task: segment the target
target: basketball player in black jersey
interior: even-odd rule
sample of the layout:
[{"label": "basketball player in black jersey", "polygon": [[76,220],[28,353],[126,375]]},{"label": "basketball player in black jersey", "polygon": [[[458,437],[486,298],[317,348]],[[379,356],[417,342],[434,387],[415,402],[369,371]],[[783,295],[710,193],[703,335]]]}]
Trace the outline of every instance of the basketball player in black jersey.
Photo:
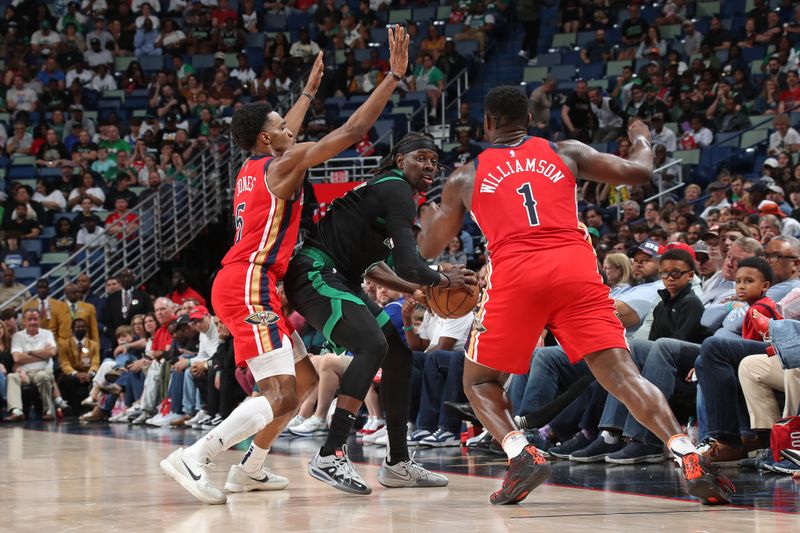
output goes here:
[{"label": "basketball player in black jersey", "polygon": [[[326,441],[309,464],[309,474],[345,492],[368,495],[372,490],[355,470],[347,455],[345,443],[377,369],[382,368],[381,397],[386,416],[388,439],[387,455],[378,475],[379,482],[386,487],[423,487],[446,486],[447,478],[431,472],[409,459],[406,440],[412,355],[384,312],[362,291],[361,284],[364,277],[395,290],[411,294],[421,286],[468,287],[476,285],[475,274],[461,266],[445,266],[441,272],[434,271],[418,254],[413,225],[416,214],[415,194],[429,189],[438,169],[438,148],[428,136],[411,132],[397,143],[389,163],[378,171],[375,176],[334,202],[324,218],[313,228],[303,247],[290,263],[284,282],[284,289],[291,305],[333,344],[354,353],[354,358],[342,377],[337,404]],[[393,264],[394,272],[385,264],[385,260]]]}]

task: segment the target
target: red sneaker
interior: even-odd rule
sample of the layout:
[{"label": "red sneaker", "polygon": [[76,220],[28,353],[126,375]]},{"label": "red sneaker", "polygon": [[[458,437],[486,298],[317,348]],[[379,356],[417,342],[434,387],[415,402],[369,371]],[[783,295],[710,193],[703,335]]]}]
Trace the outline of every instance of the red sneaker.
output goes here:
[{"label": "red sneaker", "polygon": [[691,495],[699,498],[704,505],[723,505],[731,503],[731,494],[735,491],[735,487],[729,479],[718,471],[717,467],[704,457],[697,453],[691,453],[682,457],[682,470],[687,483],[687,491]]},{"label": "red sneaker", "polygon": [[525,499],[530,492],[546,480],[551,472],[550,465],[535,446],[526,446],[522,453],[510,460],[507,472],[500,489],[490,496],[490,503],[497,505],[503,505],[517,503]]}]

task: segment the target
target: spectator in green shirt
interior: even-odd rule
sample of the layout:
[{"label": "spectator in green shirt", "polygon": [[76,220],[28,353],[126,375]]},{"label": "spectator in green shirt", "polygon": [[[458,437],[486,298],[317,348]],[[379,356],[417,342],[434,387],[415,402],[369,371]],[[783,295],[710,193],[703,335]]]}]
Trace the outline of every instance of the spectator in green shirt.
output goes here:
[{"label": "spectator in green shirt", "polygon": [[430,52],[425,52],[422,57],[423,59],[422,64],[415,69],[412,90],[426,91],[431,112],[432,117],[436,117],[438,103],[445,85],[444,75],[440,69],[434,65],[433,58]]},{"label": "spectator in green shirt", "polygon": [[128,142],[120,138],[118,128],[114,125],[108,125],[106,131],[107,139],[100,142],[98,147],[107,149],[109,159],[116,162],[117,154],[118,152],[123,151],[127,153],[131,153],[131,147]]}]

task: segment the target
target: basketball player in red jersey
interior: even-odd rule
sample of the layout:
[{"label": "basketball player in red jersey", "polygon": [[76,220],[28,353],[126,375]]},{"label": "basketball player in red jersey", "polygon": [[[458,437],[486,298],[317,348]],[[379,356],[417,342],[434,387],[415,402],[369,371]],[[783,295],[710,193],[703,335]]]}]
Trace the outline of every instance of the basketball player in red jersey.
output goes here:
[{"label": "basketball player in red jersey", "polygon": [[422,217],[421,256],[434,258],[460,230],[468,210],[486,238],[489,255],[487,284],[467,349],[464,376],[464,389],[481,423],[498,439],[509,457],[509,467],[501,488],[489,497],[492,504],[517,503],[548,477],[551,469],[539,451],[515,427],[503,386],[509,373],[528,373],[532,351],[544,326],[550,329],[573,363],[584,358],[599,383],[624,404],[637,419],[667,443],[674,455],[680,458],[689,493],[710,504],[728,503],[733,485],[696,452],[658,389],[642,378],[629,353],[622,326],[615,313],[613,301],[596,268],[596,258],[577,217],[576,178],[612,183],[638,185],[650,182],[653,158],[648,127],[636,119],[629,125],[628,134],[632,147],[628,160],[597,151],[577,141],[552,142],[526,135],[531,120],[525,95],[517,87],[503,86],[491,90],[485,100],[484,128],[493,145],[480,153],[473,165],[462,166],[451,175],[444,188],[440,208],[434,204]]},{"label": "basketball player in red jersey", "polygon": [[400,25],[388,30],[391,71],[360,108],[351,115],[346,123],[317,142],[295,144],[295,137],[324,72],[322,53],[318,55],[301,100],[283,118],[266,103],[248,104],[234,114],[231,130],[233,139],[239,147],[254,154],[245,162],[237,177],[234,197],[235,243],[223,260],[212,290],[212,302],[216,312],[234,336],[235,359],[239,366],[248,366],[258,384],[261,395],[242,403],[218,426],[189,448],[176,450],[160,463],[161,469],[203,503],[224,504],[227,497],[209,483],[207,471],[215,455],[250,436],[257,435],[241,464],[231,468],[225,488],[231,491],[283,489],[289,481],[272,474],[262,466],[270,444],[295,413],[300,402],[316,382],[317,377],[299,337],[294,335],[282,313],[277,283],[284,275],[298,236],[302,197],[302,185],[307,169],[326,161],[362,139],[380,115],[407,67],[409,38]]}]

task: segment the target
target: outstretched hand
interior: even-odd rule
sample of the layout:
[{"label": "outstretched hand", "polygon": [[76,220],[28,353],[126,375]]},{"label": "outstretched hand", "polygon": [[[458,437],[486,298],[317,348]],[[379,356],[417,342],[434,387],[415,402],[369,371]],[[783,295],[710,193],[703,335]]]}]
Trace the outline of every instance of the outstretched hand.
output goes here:
[{"label": "outstretched hand", "polygon": [[408,53],[409,37],[404,28],[399,25],[395,25],[393,30],[390,26],[388,30],[388,39],[390,51],[390,67],[391,71],[399,76],[405,75],[408,63]]},{"label": "outstretched hand", "polygon": [[315,96],[319,87],[324,74],[325,68],[323,58],[323,53],[321,50],[317,56],[312,67],[308,80],[305,86],[304,92],[310,94],[311,96]]}]

